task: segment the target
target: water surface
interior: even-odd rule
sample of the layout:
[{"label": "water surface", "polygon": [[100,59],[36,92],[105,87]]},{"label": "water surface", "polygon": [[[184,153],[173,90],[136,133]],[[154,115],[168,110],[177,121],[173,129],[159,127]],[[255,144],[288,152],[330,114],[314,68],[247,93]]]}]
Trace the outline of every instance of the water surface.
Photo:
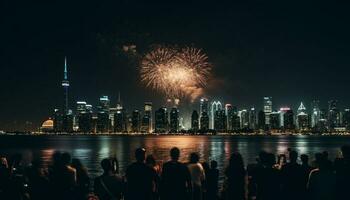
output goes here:
[{"label": "water surface", "polygon": [[310,155],[312,160],[314,153],[322,151],[329,151],[330,158],[335,158],[339,152],[339,148],[345,144],[350,144],[350,137],[344,136],[114,136],[80,136],[0,136],[0,155],[10,156],[16,153],[20,153],[27,157],[33,156],[34,158],[39,159],[45,164],[48,164],[53,153],[58,150],[71,153],[72,157],[80,159],[88,169],[93,178],[101,173],[100,164],[101,159],[111,156],[116,156],[120,162],[121,173],[125,172],[125,168],[133,161],[134,150],[139,147],[143,147],[147,149],[147,154],[153,154],[160,164],[168,160],[170,147],[178,146],[181,150],[181,161],[187,161],[188,155],[192,152],[198,152],[203,160],[207,161],[214,160],[218,161],[218,167],[222,172],[227,163],[230,154],[236,151],[240,152],[244,158],[246,164],[254,162],[256,157],[262,149],[278,154],[287,152],[287,148],[291,148],[296,150],[301,154],[306,154]]}]

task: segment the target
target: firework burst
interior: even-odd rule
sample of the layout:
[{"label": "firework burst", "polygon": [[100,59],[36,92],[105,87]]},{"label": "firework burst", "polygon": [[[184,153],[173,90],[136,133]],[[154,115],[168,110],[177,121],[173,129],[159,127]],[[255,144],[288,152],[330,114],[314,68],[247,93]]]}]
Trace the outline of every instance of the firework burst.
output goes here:
[{"label": "firework burst", "polygon": [[141,80],[146,86],[164,93],[169,98],[178,98],[186,96],[190,97],[192,101],[202,94],[204,85],[210,74],[211,66],[207,61],[207,56],[199,49],[187,47],[188,48],[178,49],[166,47],[157,47],[145,55],[141,61],[141,68],[140,72],[141,76]]}]

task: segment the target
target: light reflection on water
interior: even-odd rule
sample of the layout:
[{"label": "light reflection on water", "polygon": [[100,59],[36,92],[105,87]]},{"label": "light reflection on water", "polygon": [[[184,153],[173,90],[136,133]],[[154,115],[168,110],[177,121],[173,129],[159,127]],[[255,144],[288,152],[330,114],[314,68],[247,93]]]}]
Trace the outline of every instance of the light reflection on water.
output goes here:
[{"label": "light reflection on water", "polygon": [[46,165],[50,162],[52,154],[57,150],[71,153],[72,157],[80,159],[87,168],[93,177],[101,173],[99,162],[104,158],[112,156],[116,156],[119,160],[121,172],[123,173],[127,165],[133,161],[134,150],[139,147],[143,147],[147,149],[147,154],[153,154],[159,163],[165,163],[169,158],[169,152],[170,148],[176,146],[181,149],[181,161],[188,161],[188,155],[192,152],[198,152],[201,156],[203,161],[217,160],[219,168],[222,172],[227,163],[229,156],[232,152],[237,151],[243,155],[246,164],[254,162],[257,155],[263,149],[276,154],[286,153],[288,148],[296,149],[300,154],[304,153],[310,155],[312,160],[314,153],[327,150],[332,159],[338,154],[340,146],[350,143],[350,137],[339,136],[329,137],[303,136],[200,136],[134,136],[130,137],[124,136],[0,136],[0,155],[12,155],[16,153],[20,153],[38,158]]}]

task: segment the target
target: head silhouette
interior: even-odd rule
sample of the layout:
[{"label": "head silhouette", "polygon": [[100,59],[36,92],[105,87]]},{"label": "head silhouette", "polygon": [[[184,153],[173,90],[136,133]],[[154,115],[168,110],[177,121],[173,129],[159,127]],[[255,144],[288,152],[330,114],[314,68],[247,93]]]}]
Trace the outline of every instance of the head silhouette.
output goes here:
[{"label": "head silhouette", "polygon": [[292,150],[289,152],[289,158],[291,163],[296,163],[298,157],[298,153],[296,151]]},{"label": "head silhouette", "polygon": [[156,165],[156,161],[153,155],[148,155],[146,158],[146,164],[150,165],[151,166],[155,166]]},{"label": "head silhouette", "polygon": [[243,159],[240,153],[236,152],[234,153],[232,153],[229,161],[229,168],[236,169],[244,169],[244,164]]},{"label": "head silhouette", "polygon": [[308,164],[309,159],[308,155],[304,154],[303,153],[300,157],[300,158],[302,162],[302,164],[306,165],[307,164]]},{"label": "head silhouette", "polygon": [[68,153],[66,152],[61,155],[61,159],[62,165],[69,165],[71,162],[71,155]]},{"label": "head silhouette", "polygon": [[107,158],[106,158],[102,160],[100,164],[101,164],[102,170],[103,168],[104,173],[108,173],[109,172],[113,170],[111,169],[113,169],[111,160]]},{"label": "head silhouette", "polygon": [[178,160],[180,155],[180,151],[179,148],[175,147],[173,147],[170,151],[170,156],[172,160]]},{"label": "head silhouette", "polygon": [[194,152],[190,154],[190,163],[195,163],[199,162],[199,155],[196,153]]},{"label": "head silhouette", "polygon": [[146,157],[146,150],[143,148],[139,148],[135,150],[135,157],[138,163],[139,162],[144,162]]}]

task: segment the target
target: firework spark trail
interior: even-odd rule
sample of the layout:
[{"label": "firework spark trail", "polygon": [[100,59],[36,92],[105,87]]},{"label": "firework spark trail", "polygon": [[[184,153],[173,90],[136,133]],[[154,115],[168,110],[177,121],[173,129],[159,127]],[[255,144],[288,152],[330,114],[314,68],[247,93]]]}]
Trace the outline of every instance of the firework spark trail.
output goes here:
[{"label": "firework spark trail", "polygon": [[140,72],[141,76],[141,80],[146,86],[162,92],[169,98],[189,97],[192,101],[202,94],[204,85],[210,74],[211,66],[207,61],[207,56],[199,49],[186,47],[188,48],[178,49],[166,47],[158,47],[145,55],[141,62],[141,68]]}]

